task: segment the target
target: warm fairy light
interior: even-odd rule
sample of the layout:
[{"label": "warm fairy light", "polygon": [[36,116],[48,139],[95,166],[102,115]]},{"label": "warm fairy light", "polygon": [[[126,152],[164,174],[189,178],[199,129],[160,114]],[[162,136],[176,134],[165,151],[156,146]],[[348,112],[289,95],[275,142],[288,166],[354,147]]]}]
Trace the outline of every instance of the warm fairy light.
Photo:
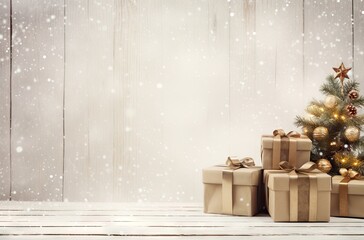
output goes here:
[{"label": "warm fairy light", "polygon": [[324,108],[321,107],[320,109],[323,113],[324,112]]},{"label": "warm fairy light", "polygon": [[341,119],[344,120],[346,119],[345,116],[341,116]]},{"label": "warm fairy light", "polygon": [[335,113],[334,116],[334,118],[338,119],[338,114]]},{"label": "warm fairy light", "polygon": [[342,163],[345,163],[346,161],[345,157],[344,159],[343,157],[341,160]]},{"label": "warm fairy light", "polygon": [[331,142],[330,144],[331,146],[335,146],[336,144],[336,142]]},{"label": "warm fairy light", "polygon": [[355,166],[359,165],[358,164],[358,161],[356,161],[352,164]]}]

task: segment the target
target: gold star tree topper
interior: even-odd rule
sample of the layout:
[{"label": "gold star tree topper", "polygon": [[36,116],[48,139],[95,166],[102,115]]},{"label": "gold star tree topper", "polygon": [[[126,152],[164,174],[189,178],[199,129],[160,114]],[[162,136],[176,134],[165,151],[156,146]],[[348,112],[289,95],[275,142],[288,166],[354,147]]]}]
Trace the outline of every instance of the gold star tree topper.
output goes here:
[{"label": "gold star tree topper", "polygon": [[338,74],[335,77],[335,79],[339,78],[341,80],[342,84],[345,78],[349,79],[348,75],[346,74],[352,69],[350,68],[345,68],[344,64],[342,62],[341,65],[337,68],[333,67],[333,70]]}]

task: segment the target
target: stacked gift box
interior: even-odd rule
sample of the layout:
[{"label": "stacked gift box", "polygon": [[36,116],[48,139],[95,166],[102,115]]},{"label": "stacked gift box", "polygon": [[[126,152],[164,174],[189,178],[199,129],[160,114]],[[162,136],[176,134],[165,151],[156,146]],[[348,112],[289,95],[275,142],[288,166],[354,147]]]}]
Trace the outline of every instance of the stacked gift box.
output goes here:
[{"label": "stacked gift box", "polygon": [[364,217],[364,209],[360,206],[364,198],[364,181],[357,172],[344,169],[340,170],[341,176],[331,176],[318,170],[315,163],[310,162],[310,152],[313,144],[308,137],[295,132],[285,133],[282,129],[274,130],[273,135],[263,135],[261,144],[262,167],[256,167],[253,160],[249,158],[240,159],[235,157],[229,157],[225,165],[217,165],[203,170],[204,196],[204,212],[209,213],[252,216],[266,209],[274,221],[295,222],[313,222],[317,221],[326,222],[330,220],[330,216]]}]

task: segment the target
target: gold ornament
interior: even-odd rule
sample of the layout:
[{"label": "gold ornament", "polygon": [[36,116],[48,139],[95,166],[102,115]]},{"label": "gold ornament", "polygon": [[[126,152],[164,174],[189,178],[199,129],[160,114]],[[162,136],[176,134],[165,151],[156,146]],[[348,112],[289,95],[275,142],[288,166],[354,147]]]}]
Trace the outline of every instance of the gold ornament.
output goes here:
[{"label": "gold ornament", "polygon": [[319,107],[316,105],[309,105],[307,108],[307,112],[312,113],[318,112],[319,111]]},{"label": "gold ornament", "polygon": [[313,132],[313,138],[317,140],[318,141],[320,141],[324,139],[328,136],[328,129],[325,127],[316,127]]},{"label": "gold ornament", "polygon": [[344,133],[345,137],[351,142],[354,142],[358,140],[360,136],[360,131],[357,127],[353,126],[348,126],[350,127],[347,127]]},{"label": "gold ornament", "polygon": [[332,108],[336,106],[337,104],[337,98],[333,95],[328,95],[325,100],[324,105],[328,108]]},{"label": "gold ornament", "polygon": [[332,166],[329,160],[325,159],[321,159],[317,161],[317,166],[319,170],[325,173],[327,173],[331,171],[332,167]]},{"label": "gold ornament", "polygon": [[307,134],[309,131],[307,127],[303,127],[302,129],[302,133],[305,135],[307,135]]},{"label": "gold ornament", "polygon": [[334,79],[335,79],[339,78],[341,82],[341,93],[344,94],[343,89],[343,83],[345,78],[349,79],[348,75],[346,74],[352,69],[350,68],[345,68],[344,64],[342,62],[341,65],[337,68],[333,67],[333,70],[337,73]]}]

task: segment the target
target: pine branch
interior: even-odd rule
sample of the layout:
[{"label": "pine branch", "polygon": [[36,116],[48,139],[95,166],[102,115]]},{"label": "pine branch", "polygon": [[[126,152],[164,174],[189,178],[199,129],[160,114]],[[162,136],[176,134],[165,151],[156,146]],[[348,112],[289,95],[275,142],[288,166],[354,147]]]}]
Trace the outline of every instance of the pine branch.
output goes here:
[{"label": "pine branch", "polygon": [[307,127],[314,128],[318,126],[320,125],[314,120],[312,118],[308,119],[305,118],[300,116],[296,116],[295,123],[296,126],[299,127]]},{"label": "pine branch", "polygon": [[352,100],[351,99],[351,104],[352,104],[357,107],[359,108],[364,107],[364,97],[362,96],[359,97],[359,98]]},{"label": "pine branch", "polygon": [[326,95],[333,95],[338,97],[342,99],[341,91],[341,87],[339,82],[335,80],[333,76],[329,76],[327,79],[327,82],[322,85],[320,89],[321,92]]},{"label": "pine branch", "polygon": [[344,85],[344,96],[347,96],[350,91],[353,90],[357,90],[358,92],[359,88],[359,83],[357,81],[353,80],[349,80],[345,82]]}]

